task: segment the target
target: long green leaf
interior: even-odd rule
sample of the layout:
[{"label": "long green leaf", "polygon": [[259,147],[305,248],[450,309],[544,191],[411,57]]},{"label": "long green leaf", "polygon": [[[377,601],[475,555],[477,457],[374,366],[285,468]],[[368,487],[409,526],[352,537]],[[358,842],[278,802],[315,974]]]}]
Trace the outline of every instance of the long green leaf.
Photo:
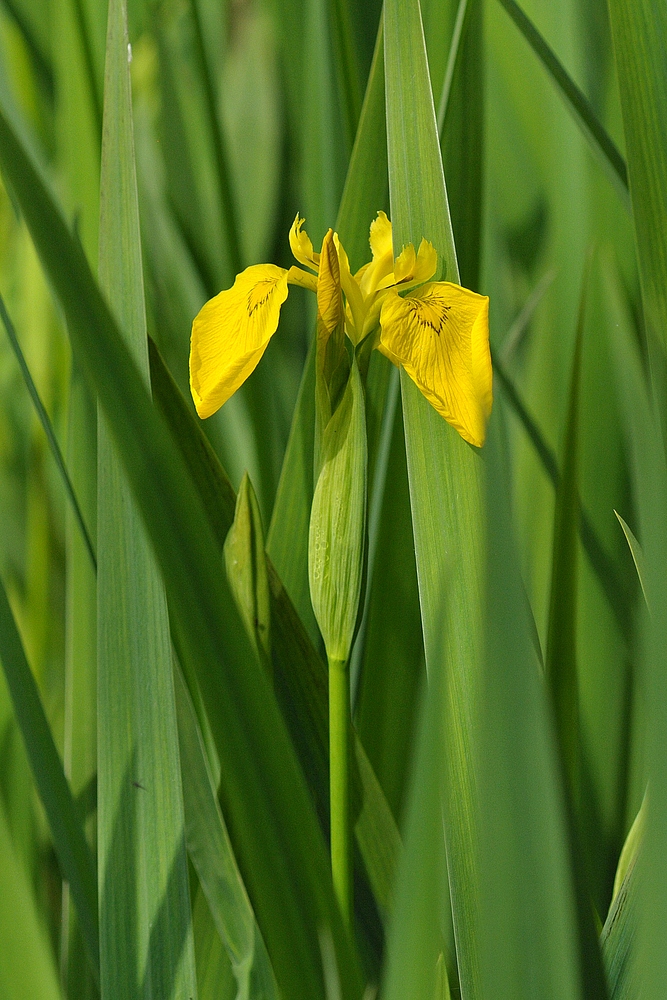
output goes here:
[{"label": "long green leaf", "polygon": [[22,733],[35,782],[45,809],[63,877],[68,881],[88,950],[89,960],[99,978],[99,952],[96,877],[94,861],[84,836],[81,824],[41,701],[35,680],[28,664],[3,583],[0,582],[0,655],[14,706],[15,715]]},{"label": "long green leaf", "polygon": [[557,749],[551,722],[548,697],[534,653],[511,525],[506,455],[502,445],[500,412],[492,417],[486,454],[488,574],[485,675],[480,719],[481,739],[481,876],[483,880],[483,924],[484,994],[506,1000],[518,997],[580,998],[574,895],[569,867],[568,836]]},{"label": "long green leaf", "polygon": [[85,545],[93,566],[97,565],[94,546],[87,527],[55,433],[47,412],[42,402],[19,343],[14,326],[8,313],[2,296],[0,296],[0,314],[13,350],[17,359],[25,383],[50,447]]},{"label": "long green leaf", "polygon": [[[463,997],[479,996],[479,902],[476,890],[473,749],[475,743],[473,719],[478,685],[482,635],[481,586],[483,530],[480,458],[431,407],[403,371],[401,381],[412,512],[428,676],[445,670],[448,712],[445,737],[450,771],[446,784],[445,823],[453,913]],[[388,159],[392,223],[395,255],[408,243],[418,246],[423,237],[431,241],[439,253],[439,278],[459,280],[418,2],[386,1],[384,20]],[[449,629],[446,643],[441,642],[443,615]]]},{"label": "long green leaf", "polygon": [[665,887],[667,883],[667,867],[664,850],[667,815],[667,785],[665,769],[665,735],[667,731],[667,693],[663,668],[667,631],[667,577],[664,570],[667,560],[667,470],[655,401],[651,399],[625,304],[620,300],[617,283],[608,274],[609,327],[616,365],[619,396],[622,406],[639,520],[639,535],[646,557],[645,583],[652,611],[643,618],[643,659],[642,686],[647,708],[646,729],[646,769],[649,781],[645,832],[642,850],[643,864],[637,887],[637,974],[641,976],[641,995],[652,1000],[660,997],[667,975],[667,961],[658,928],[667,917],[665,910]]},{"label": "long green leaf", "polygon": [[420,724],[407,809],[406,844],[398,875],[396,909],[391,923],[385,979],[382,995],[390,1000],[397,1000],[409,996],[429,998],[435,996],[437,963],[441,945],[440,929],[437,917],[446,870],[441,799],[444,751],[443,724],[445,695],[443,673],[435,673],[423,691]]},{"label": "long green leaf", "polygon": [[[105,415],[100,410],[98,426],[98,831],[101,987],[103,994],[128,999],[140,994],[164,998],[196,997],[196,988],[169,625],[165,595],[155,558],[125,477]],[[123,0],[109,3],[102,150],[99,274],[103,287],[126,338],[126,343],[144,379],[148,380],[148,362],[125,7]]]},{"label": "long green leaf", "polygon": [[268,956],[238,869],[218,802],[194,708],[181,672],[176,668],[175,677],[179,740],[182,766],[187,847],[220,937],[226,948],[238,986],[239,996],[253,997],[255,989],[266,1000],[277,997],[276,986]]},{"label": "long green leaf", "polygon": [[590,891],[583,857],[580,824],[580,754],[579,687],[577,663],[577,608],[579,508],[579,427],[581,364],[586,306],[587,282],[591,271],[587,266],[584,273],[573,359],[562,471],[556,499],[551,587],[545,672],[550,693],[567,807],[568,828],[577,907],[581,985],[583,996],[604,998],[606,994],[604,975],[590,904]]},{"label": "long green leaf", "polygon": [[221,762],[223,810],[241,869],[284,997],[298,999],[308,990],[313,997],[323,996],[318,926],[331,927],[344,998],[359,996],[359,976],[335,903],[325,851],[305,785],[270,690],[250,650],[215,556],[216,547],[194,487],[161,419],[156,415],[144,386],[91,275],[80,247],[72,238],[2,111],[0,115],[0,164],[20,204],[38,250],[67,316],[69,333],[102,404],[159,561],[173,613],[172,627],[179,637],[183,659],[196,674],[209,704],[217,709],[210,720]]},{"label": "long green leaf", "polygon": [[543,65],[558,89],[568,109],[623,199],[625,205],[629,208],[628,193],[628,175],[626,165],[617,147],[599,121],[587,98],[571,78],[558,58],[540,33],[515,0],[499,0]]},{"label": "long green leaf", "polygon": [[615,54],[628,159],[628,171],[644,310],[647,325],[652,337],[665,348],[667,344],[667,149],[665,145],[667,130],[667,77],[664,60],[664,42],[667,31],[667,8],[650,0],[608,0]]}]

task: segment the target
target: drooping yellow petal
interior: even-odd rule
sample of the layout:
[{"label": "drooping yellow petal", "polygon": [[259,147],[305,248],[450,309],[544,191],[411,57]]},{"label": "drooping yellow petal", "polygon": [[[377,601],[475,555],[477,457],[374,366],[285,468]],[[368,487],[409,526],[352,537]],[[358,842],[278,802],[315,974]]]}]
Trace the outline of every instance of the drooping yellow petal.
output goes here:
[{"label": "drooping yellow petal", "polygon": [[206,303],[193,322],[190,357],[190,385],[197,412],[202,419],[210,416],[222,406],[249,376],[257,365],[278,325],[280,307],[288,295],[287,270],[273,265],[253,265],[237,276],[232,288],[221,292]]},{"label": "drooping yellow petal", "polygon": [[319,270],[320,254],[314,252],[312,243],[306,232],[301,229],[305,220],[299,217],[298,213],[290,230],[289,237],[290,247],[295,259],[304,266],[310,268],[316,272]]},{"label": "drooping yellow petal", "polygon": [[403,298],[390,289],[383,303],[381,314],[381,334],[379,348],[393,363],[402,366],[438,412],[470,443],[479,447],[483,444],[492,403],[492,373],[488,335],[488,298],[448,282],[429,283]]}]

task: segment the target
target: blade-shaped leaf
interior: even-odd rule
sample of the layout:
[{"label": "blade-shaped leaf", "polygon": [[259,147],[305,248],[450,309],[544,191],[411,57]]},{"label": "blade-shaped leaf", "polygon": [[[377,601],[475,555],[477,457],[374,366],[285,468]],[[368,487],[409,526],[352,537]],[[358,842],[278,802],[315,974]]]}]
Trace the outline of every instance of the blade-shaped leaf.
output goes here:
[{"label": "blade-shaped leaf", "polygon": [[[448,713],[445,735],[450,771],[446,785],[445,825],[453,912],[463,996],[470,998],[479,996],[479,905],[475,872],[474,774],[472,768],[475,741],[472,715],[476,701],[482,640],[481,585],[483,530],[480,456],[434,411],[403,371],[401,381],[412,511],[427,669],[429,674],[445,670]],[[440,279],[459,280],[418,2],[386,1],[384,21],[388,156],[392,223],[395,256],[408,243],[418,246],[422,238],[429,239],[438,250]],[[447,642],[441,643],[443,615],[448,627]]]},{"label": "blade-shaped leaf", "polygon": [[84,836],[81,824],[41,701],[35,680],[28,664],[3,583],[0,580],[0,654],[18,723],[22,733],[36,785],[45,809],[63,876],[69,883],[93,969],[99,976],[99,952],[96,877],[94,861]]},{"label": "blade-shaped leaf", "polygon": [[[98,831],[101,987],[103,994],[123,998],[149,993],[166,998],[196,995],[196,988],[169,625],[165,594],[153,552],[124,474],[104,412],[100,410],[98,425]],[[109,3],[102,154],[99,271],[102,286],[125,334],[127,345],[144,378],[148,379],[148,362],[125,7],[123,0]]]}]

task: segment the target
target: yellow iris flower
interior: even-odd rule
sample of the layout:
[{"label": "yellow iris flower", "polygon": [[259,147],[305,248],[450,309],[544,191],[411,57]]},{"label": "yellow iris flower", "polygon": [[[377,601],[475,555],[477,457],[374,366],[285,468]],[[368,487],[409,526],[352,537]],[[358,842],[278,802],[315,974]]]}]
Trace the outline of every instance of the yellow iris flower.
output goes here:
[{"label": "yellow iris flower", "polygon": [[[488,326],[488,298],[452,283],[430,281],[438,268],[435,248],[423,239],[417,253],[411,243],[394,260],[391,223],[382,211],[370,226],[371,261],[352,276],[346,254],[336,234],[328,233],[322,246],[330,253],[332,238],[338,258],[338,268],[320,268],[320,260],[297,214],[289,235],[291,250],[301,267],[282,268],[269,264],[253,265],[237,276],[232,288],[223,291],[206,303],[193,322],[190,359],[190,385],[197,412],[204,419],[221,407],[255,369],[278,325],[280,309],[287,296],[290,283],[316,291],[319,311],[342,290],[345,300],[344,332],[355,347],[370,338],[369,344],[398,366],[402,366],[431,404],[471,445],[482,446],[492,405],[492,378]],[[338,289],[319,287],[337,271]]]}]

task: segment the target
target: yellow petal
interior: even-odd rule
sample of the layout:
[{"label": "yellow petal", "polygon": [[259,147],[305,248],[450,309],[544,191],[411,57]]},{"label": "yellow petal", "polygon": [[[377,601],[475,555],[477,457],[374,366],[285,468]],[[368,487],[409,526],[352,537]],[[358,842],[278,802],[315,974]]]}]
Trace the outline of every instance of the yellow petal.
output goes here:
[{"label": "yellow petal", "polygon": [[393,254],[392,231],[391,223],[384,212],[380,211],[370,227],[370,244],[373,256],[372,262],[356,275],[363,297],[366,298],[374,292],[380,282],[393,271]]},{"label": "yellow petal", "polygon": [[370,237],[369,241],[374,261],[384,256],[388,253],[392,254],[392,260],[393,258],[392,226],[386,215],[383,211],[379,211],[376,218],[370,225]]},{"label": "yellow petal", "polygon": [[330,335],[333,330],[340,324],[342,316],[342,303],[339,258],[335,244],[333,231],[329,229],[323,240],[320,257],[320,266],[317,285],[318,320],[321,320],[326,336]]},{"label": "yellow petal", "polygon": [[313,274],[295,266],[291,266],[288,271],[288,284],[294,284],[314,292],[317,292],[317,277]]},{"label": "yellow petal", "polygon": [[299,217],[298,213],[290,230],[289,239],[291,250],[295,258],[303,265],[317,272],[319,268],[320,258],[320,254],[314,252],[312,243],[306,232],[301,230],[305,220]]},{"label": "yellow petal", "polygon": [[431,279],[437,270],[437,252],[431,243],[422,238],[418,253],[415,254],[414,246],[410,244],[404,248],[395,262],[393,272],[393,281],[384,280],[379,287],[386,287],[390,284],[400,285],[402,290],[425,282]]},{"label": "yellow petal", "polygon": [[479,447],[483,444],[492,403],[492,372],[488,337],[488,298],[451,283],[439,282],[426,285],[404,298],[389,290],[382,307],[380,349],[393,363],[402,366],[438,412],[470,443]]},{"label": "yellow petal", "polygon": [[338,255],[340,274],[340,281],[342,289],[345,294],[347,302],[346,316],[348,317],[346,328],[352,342],[356,344],[359,338],[361,331],[360,327],[363,323],[364,310],[362,293],[359,284],[351,274],[348,257],[336,233],[333,236]]},{"label": "yellow petal", "polygon": [[190,385],[197,412],[201,418],[209,417],[222,406],[249,376],[257,365],[278,325],[280,307],[288,295],[287,270],[269,264],[251,266],[237,276],[233,288],[223,291],[206,303],[193,322],[190,357]]}]

